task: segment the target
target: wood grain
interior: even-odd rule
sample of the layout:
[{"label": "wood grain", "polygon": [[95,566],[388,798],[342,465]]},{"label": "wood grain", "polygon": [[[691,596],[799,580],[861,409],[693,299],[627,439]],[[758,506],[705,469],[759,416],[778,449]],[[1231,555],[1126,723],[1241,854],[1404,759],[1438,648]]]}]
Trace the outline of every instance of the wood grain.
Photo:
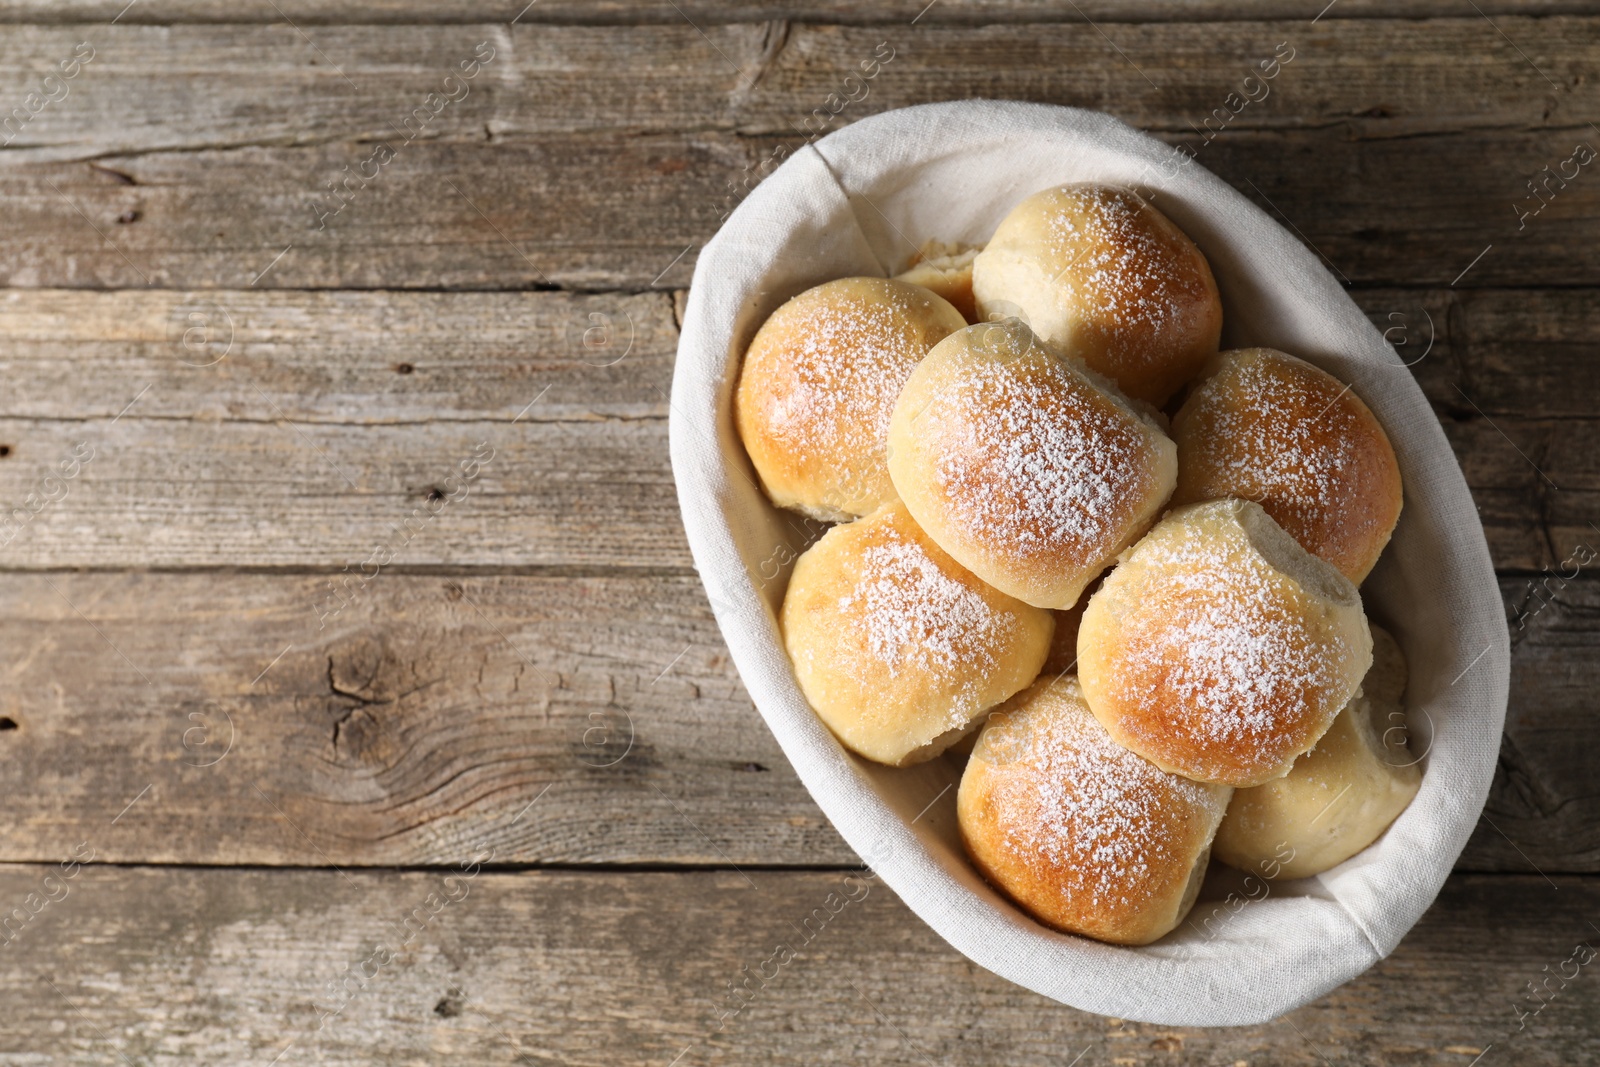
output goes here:
[{"label": "wood grain", "polygon": [[[1332,5],[1290,0],[967,0],[889,0],[872,6],[831,0],[802,5],[788,0],[652,0],[541,0],[533,5],[516,0],[491,7],[465,0],[253,0],[143,0],[131,5],[125,0],[2,0],[0,22],[53,24],[105,23],[115,19],[128,24],[217,23],[236,24],[291,22],[308,25],[348,23],[449,25],[497,17],[522,23],[673,24],[691,20],[700,26],[747,20],[787,19],[833,23],[1034,23],[1094,21],[1098,23],[1182,22],[1187,23],[1279,19],[1334,21],[1355,18],[1427,19],[1441,14],[1438,0],[1344,0]],[[1479,0],[1474,6],[1486,15],[1503,16],[1596,13],[1594,0]]]},{"label": "wood grain", "polygon": [[[124,417],[116,423],[0,420],[0,433],[27,461],[5,467],[0,487],[10,515],[22,514],[3,556],[11,566],[137,567],[358,565],[381,543],[402,563],[477,566],[687,566],[689,561],[667,458],[665,421],[614,419],[579,422],[433,421],[402,425],[297,424],[282,421],[269,403],[258,401],[251,418],[214,422]],[[88,449],[94,454],[71,481],[55,476],[59,465]],[[420,515],[438,514],[411,538],[392,532]],[[536,399],[537,387],[507,397],[508,414]],[[462,466],[480,458],[476,478],[463,483]]]},{"label": "wood grain", "polygon": [[[760,23],[607,27],[484,24],[457,26],[325,26],[309,38],[288,24],[79,27],[17,26],[0,43],[0,98],[22,101],[52,64],[86,45],[92,57],[33,118],[3,129],[19,159],[69,158],[160,150],[375,141],[541,141],[554,133],[727,131],[808,136],[893,107],[971,97],[1016,98],[1105,110],[1136,126],[1189,135],[1208,119],[1229,131],[1339,126],[1352,140],[1495,129],[1581,129],[1600,101],[1600,89],[1585,75],[1600,48],[1593,17],[1508,18],[1499,23],[1515,49],[1469,9],[1467,19],[1270,22],[1120,26],[1114,41],[1086,24],[856,27]],[[1273,76],[1244,86],[1245,77],[1274,56]],[[1238,98],[1219,121],[1212,116],[1232,92],[1256,97],[1248,105]],[[419,115],[430,92],[460,97]],[[471,78],[443,83],[476,55]]]},{"label": "wood grain", "polygon": [[[1562,984],[1537,1015],[1526,984],[1543,980],[1597,936],[1589,923],[1600,902],[1596,880],[1457,876],[1392,957],[1326,998],[1264,1026],[1205,1030],[1118,1023],[1057,1005],[984,972],[947,947],[881,884],[852,880],[855,896],[769,980],[751,979],[754,999],[726,1019],[729,982],[744,982],[832,894],[842,894],[845,872],[524,873],[368,872],[108,868],[92,863],[53,883],[57,897],[7,945],[8,1020],[0,1050],[11,1062],[269,1063],[565,1063],[949,1064],[1061,1065],[1088,1051],[1081,1062],[1146,1067],[1176,1063],[1466,1065],[1473,1060],[1553,1067],[1593,1062],[1600,1052],[1592,1021],[1600,1010],[1600,986],[1586,970]],[[0,900],[22,902],[52,868],[0,867]],[[86,826],[84,837],[96,843],[112,834]],[[1518,1031],[1517,1007],[1531,1014]]]},{"label": "wood grain", "polygon": [[1600,501],[1588,470],[1597,457],[1588,425],[1600,387],[1592,355],[1596,339],[1594,324],[1600,305],[1593,290],[1445,290],[1441,291],[1372,291],[1353,294],[1406,361],[1436,410],[1472,488],[1498,568],[1511,571],[1557,569],[1581,546],[1600,544]]},{"label": "wood grain", "polygon": [[[16,287],[146,288],[261,288],[598,289],[668,288],[687,284],[699,246],[714,233],[745,175],[782,143],[794,148],[804,139],[710,133],[551,135],[538,144],[413,143],[321,230],[313,210],[325,183],[373,155],[371,143],[112,155],[93,162],[16,162],[0,157],[0,204],[14,223],[0,239],[0,282]],[[1309,241],[1350,284],[1437,287],[1596,286],[1600,275],[1586,251],[1600,235],[1600,183],[1574,182],[1520,233],[1517,212],[1527,178],[1567,157],[1583,134],[1567,130],[1459,133],[1419,138],[1356,139],[1344,128],[1230,133],[1199,150],[1199,160]]]},{"label": "wood grain", "polygon": [[[9,667],[0,700],[0,780],[12,813],[0,829],[0,860],[46,860],[70,845],[79,827],[110,819],[133,801],[105,858],[127,863],[404,864],[456,862],[483,836],[507,862],[805,865],[853,863],[853,855],[813,804],[747,698],[692,574],[580,576],[371,573],[355,568],[351,576],[220,573],[14,573],[0,578],[0,645]],[[1527,579],[1504,579],[1501,590],[1515,613],[1511,712],[1489,817],[1460,863],[1465,870],[1600,871],[1600,801],[1590,787],[1600,770],[1589,736],[1600,628],[1600,582],[1586,577],[1545,587],[1531,603]],[[515,818],[535,799],[539,820]]]},{"label": "wood grain", "polygon": [[[17,521],[0,555],[10,565],[38,565],[61,551],[90,566],[357,565],[380,543],[392,547],[396,562],[433,564],[687,566],[665,446],[665,415],[676,329],[668,294],[603,298],[554,294],[452,295],[204,293],[20,294],[0,298],[0,325],[12,340],[0,362],[19,386],[0,422],[0,498]],[[426,532],[400,539],[391,530],[419,510],[439,513]],[[94,453],[75,477],[51,487],[46,480],[83,448]],[[475,479],[463,484],[460,464],[487,455]]]},{"label": "wood grain", "polygon": [[678,335],[671,294],[461,293],[330,291],[89,291],[0,290],[0,377],[15,386],[0,397],[0,417],[26,421],[111,420],[146,386],[127,419],[185,420],[202,424],[287,419],[299,424],[362,426],[466,423],[632,420],[665,416]]},{"label": "wood grain", "polygon": [[1384,331],[1445,420],[1468,421],[1477,413],[1494,418],[1534,415],[1551,420],[1580,419],[1594,413],[1593,397],[1600,393],[1600,370],[1592,355],[1600,340],[1600,295],[1589,289],[1444,290],[1376,290],[1352,293],[1377,327]]},{"label": "wood grain", "polygon": [[[0,160],[0,203],[13,223],[0,242],[0,281],[13,286],[375,288],[641,288],[684,284],[697,250],[776,148],[803,143],[808,119],[885,38],[881,28],[743,23],[697,29],[686,24],[637,28],[476,25],[435,27],[329,26],[311,36],[288,26],[109,26],[67,94],[24,125]],[[987,95],[1102,108],[1199,152],[1199,159],[1304,236],[1353,285],[1596,285],[1587,249],[1599,235],[1600,187],[1582,171],[1534,218],[1527,182],[1570,156],[1597,101],[1587,71],[1600,51],[1600,19],[1557,15],[1544,18],[1402,20],[1124,26],[1112,42],[1089,25],[918,26],[831,127],[904,103]],[[76,28],[20,27],[0,47],[19,104],[80,35]],[[1260,103],[1247,106],[1208,144],[1197,131],[1257,61],[1287,38],[1296,55]],[[469,93],[404,141],[407,118],[480,41],[498,50]],[[337,216],[327,185],[366,170]],[[382,167],[370,162],[382,141],[396,154]]]},{"label": "wood grain", "polygon": [[[95,455],[49,504],[0,547],[0,562],[9,567],[252,566],[337,568],[363,560],[387,531],[421,506],[483,441],[495,452],[469,495],[442,513],[437,530],[398,547],[395,562],[431,566],[689,566],[666,450],[667,398],[677,331],[670,295],[169,291],[108,293],[12,290],[0,298],[0,373],[13,387],[0,401],[0,500],[9,511],[44,497],[43,480],[83,442]],[[1589,538],[1600,509],[1600,455],[1586,445],[1598,382],[1590,358],[1600,304],[1592,291],[1370,290],[1356,293],[1372,320],[1401,346],[1439,414],[1476,496],[1496,563],[1506,571],[1534,571],[1558,563]]]},{"label": "wood grain", "polygon": [[[1510,608],[1513,670],[1505,731],[1486,821],[1481,821],[1460,864],[1464,869],[1539,869],[1544,865],[1537,855],[1553,845],[1583,857],[1573,869],[1594,870],[1600,861],[1600,834],[1580,826],[1600,822],[1600,798],[1594,787],[1600,764],[1592,755],[1594,686],[1587,676],[1600,635],[1600,586],[1591,571],[1574,580],[1581,568],[1569,566],[1531,578],[1501,580],[1502,596]],[[1565,808],[1585,809],[1577,821],[1568,823]],[[1587,544],[1600,549],[1600,538],[1591,537]]]},{"label": "wood grain", "polygon": [[[7,1012],[0,1063],[1009,1063],[1551,1065],[1600,1061],[1600,987],[1580,976],[1537,1012],[1529,990],[1600,935],[1600,768],[1592,741],[1600,581],[1560,563],[1600,539],[1596,432],[1600,187],[1586,170],[1526,220],[1528,180],[1594,136],[1600,5],[1590,0],[1488,0],[1446,9],[1424,0],[958,0],[796,4],[779,0],[514,0],[488,8],[453,0],[0,0],[0,119],[84,40],[95,59],[0,150],[0,521],[0,904]],[[858,862],[806,794],[740,686],[685,551],[666,456],[666,403],[683,294],[698,251],[767,156],[805,140],[804,123],[882,41],[896,54],[829,128],[908,103],[989,95],[1105,109],[1197,156],[1321,253],[1409,360],[1456,450],[1484,516],[1513,636],[1511,708],[1487,813],[1459,862],[1461,872],[1393,957],[1327,998],[1268,1026],[1215,1031],[1124,1025],[1053,1005],[987,974],[949,949],[881,885],[849,909],[747,1009],[719,1024],[729,988],[816,908]],[[1281,40],[1296,59],[1209,144],[1194,130]],[[469,91],[411,137],[404,124],[480,41],[496,51]],[[383,145],[396,155],[333,216],[325,190]],[[408,937],[400,924],[453,885],[469,891]],[[96,861],[58,878],[73,850]]]},{"label": "wood grain", "polygon": [[[121,862],[355,865],[453,862],[486,838],[507,862],[849,863],[853,857],[806,794],[744,694],[693,575],[584,577],[410,575],[352,569],[352,575],[202,574],[39,574],[4,578],[0,636],[9,666],[0,711],[16,728],[0,730],[0,779],[12,801],[0,838],[5,858],[50,859],[84,826],[108,821],[137,799],[105,846],[105,859]],[[516,816],[536,799],[537,819]]]}]

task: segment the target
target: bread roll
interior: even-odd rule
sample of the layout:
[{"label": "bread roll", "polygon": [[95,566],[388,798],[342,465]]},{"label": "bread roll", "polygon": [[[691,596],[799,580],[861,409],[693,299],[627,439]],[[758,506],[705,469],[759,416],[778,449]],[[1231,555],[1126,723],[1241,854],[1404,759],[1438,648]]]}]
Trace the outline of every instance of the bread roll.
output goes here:
[{"label": "bread roll", "polygon": [[1391,636],[1374,626],[1375,664],[1364,681],[1361,694],[1348,704],[1312,750],[1299,758],[1286,777],[1256,787],[1236,791],[1215,840],[1217,858],[1242,870],[1288,878],[1306,877],[1323,872],[1358,853],[1377,839],[1406,807],[1420,788],[1421,770],[1406,748],[1399,696],[1404,687],[1405,665]]},{"label": "bread roll", "polygon": [[1210,376],[1193,390],[1174,419],[1172,434],[1178,445],[1179,473],[1175,504],[1230,497],[1255,500],[1307,550],[1333,564],[1358,585],[1367,576],[1390,538],[1403,504],[1397,459],[1382,426],[1351,388],[1315,366],[1273,349],[1255,348],[1223,352],[1214,363]]},{"label": "bread roll", "polygon": [[1048,612],[1027,605],[983,584],[948,556],[918,528],[903,505],[894,501],[862,520],[832,528],[797,560],[780,613],[784,640],[804,694],[826,724],[847,748],[878,762],[901,766],[933,758],[963,734],[982,713],[1026,686],[1037,675],[1048,648],[1053,624]]},{"label": "bread roll", "polygon": [[1071,609],[1086,585],[1151,524],[1176,483],[1175,447],[1153,418],[1132,406],[1107,382],[1039,342],[1025,324],[1013,321],[968,327],[942,340],[908,378],[891,420],[889,470],[895,487],[917,521],[944,550],[986,582],[1032,605]]},{"label": "bread roll", "polygon": [[957,798],[958,821],[967,852],[983,876],[1036,918],[1055,928],[1119,944],[1145,945],[1175,928],[1192,906],[1206,869],[1208,848],[1232,791],[1224,786],[1202,784],[1163,771],[1114,742],[1090,712],[1073,677],[1054,682],[1041,681],[991,714],[963,774]]},{"label": "bread roll", "polygon": [[1087,702],[1114,739],[1162,768],[1198,780],[1247,788],[1284,776],[1299,756],[1314,745],[1353,696],[1372,661],[1372,642],[1357,590],[1338,570],[1304,551],[1255,503],[1232,500],[1175,508],[1121,560],[1089,602],[1080,625],[1078,670]]},{"label": "bread roll", "polygon": [[1024,200],[1008,214],[974,263],[973,286],[978,312],[985,319],[1014,314],[1030,324],[1035,332],[1117,383],[1128,395],[1160,406],[1217,351],[1223,313],[1217,286],[1203,254],[1179,228],[1131,190],[1097,185],[1069,185],[1042,191]]},{"label": "bread roll", "polygon": [[924,244],[913,264],[895,279],[923,286],[945,299],[961,313],[968,323],[978,321],[972,282],[974,260],[978,252],[978,248],[931,241]]},{"label": "bread roll", "polygon": [[857,277],[832,281],[801,293],[776,310],[761,327],[746,352],[734,398],[735,420],[744,445],[772,502],[825,521],[840,521],[866,514],[894,496],[884,457],[890,414],[907,376],[933,345],[967,323],[945,300],[918,286],[885,278]]}]

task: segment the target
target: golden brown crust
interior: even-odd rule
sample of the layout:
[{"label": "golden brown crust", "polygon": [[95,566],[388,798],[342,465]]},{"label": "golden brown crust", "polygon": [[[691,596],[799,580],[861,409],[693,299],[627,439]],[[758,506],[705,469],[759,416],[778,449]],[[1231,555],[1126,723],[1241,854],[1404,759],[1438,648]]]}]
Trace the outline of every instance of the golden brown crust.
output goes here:
[{"label": "golden brown crust", "polygon": [[983,584],[928,539],[898,500],[861,520],[833,528],[798,559],[779,615],[784,641],[803,692],[820,717],[848,748],[877,762],[904,765],[935,757],[989,709],[1033,681],[1045,657],[1053,624],[1048,612],[1027,605]]},{"label": "golden brown crust", "polygon": [[1051,188],[1027,198],[1009,213],[974,264],[973,282],[978,312],[985,319],[1014,314],[1030,324],[1037,334],[1116,382],[1128,395],[1160,406],[1217,351],[1223,312],[1215,280],[1202,253],[1176,225],[1130,190],[1087,184]]},{"label": "golden brown crust", "polygon": [[1122,559],[1090,601],[1080,626],[1078,670],[1089,705],[1114,738],[1160,767],[1197,779],[1246,788],[1287,774],[1296,757],[1313,746],[1357,689],[1372,660],[1372,643],[1356,588],[1333,567],[1305,552],[1254,503],[1230,500],[1174,509]]},{"label": "golden brown crust", "polygon": [[1318,874],[1352,857],[1375,841],[1407,806],[1420,788],[1421,770],[1404,741],[1404,713],[1398,701],[1405,684],[1403,657],[1389,635],[1374,625],[1375,662],[1363,681],[1362,690],[1341,712],[1313,749],[1300,757],[1286,777],[1253,788],[1236,790],[1215,841],[1216,857],[1240,870],[1266,872],[1270,863],[1273,877],[1300,878]]},{"label": "golden brown crust", "polygon": [[1179,473],[1175,504],[1233,497],[1255,500],[1307,550],[1333,564],[1358,585],[1368,575],[1391,536],[1403,504],[1398,462],[1385,432],[1373,414],[1348,386],[1318,367],[1273,349],[1255,348],[1221,353],[1209,377],[1193,390],[1174,419],[1172,433],[1179,450]]},{"label": "golden brown crust", "polygon": [[991,714],[964,772],[956,803],[966,851],[985,878],[1035,917],[1054,928],[1120,944],[1148,944],[1174,928],[1192,904],[1196,867],[1203,873],[1206,852],[1232,791],[1227,787],[1197,783],[1163,771],[1116,744],[1088,710],[1075,679],[1068,676],[1056,681],[1041,681]]},{"label": "golden brown crust", "polygon": [[1151,523],[1168,497],[1176,475],[1175,447],[1150,417],[1134,409],[1109,383],[1039,342],[1024,324],[1012,322],[971,326],[944,339],[909,376],[891,420],[889,466],[894,485],[919,523],[942,548],[988,583],[1033,605],[1063,609],[1076,605],[1084,587]]},{"label": "golden brown crust", "polygon": [[833,522],[868,513],[895,496],[885,465],[886,433],[896,397],[913,368],[938,341],[966,324],[958,311],[940,297],[920,287],[890,278],[844,278],[809,289],[782,305],[762,326],[746,351],[734,397],[734,418],[747,452],[772,502]]}]

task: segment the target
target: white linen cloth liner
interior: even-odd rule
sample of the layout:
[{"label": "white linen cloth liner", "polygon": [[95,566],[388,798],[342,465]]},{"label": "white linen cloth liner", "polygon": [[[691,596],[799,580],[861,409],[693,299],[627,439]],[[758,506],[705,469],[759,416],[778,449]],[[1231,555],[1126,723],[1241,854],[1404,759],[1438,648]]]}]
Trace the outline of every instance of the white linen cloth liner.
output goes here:
[{"label": "white linen cloth liner", "polygon": [[[684,317],[670,407],[671,456],[688,541],[729,650],[752,699],[808,789],[842,835],[914,912],[967,957],[1011,981],[1088,1012],[1164,1025],[1232,1025],[1260,1023],[1317,998],[1386,956],[1433,901],[1478,818],[1495,768],[1508,690],[1510,641],[1487,547],[1469,490],[1430,406],[1389,345],[1313,254],[1247,198],[1164,144],[1102,113],[1018,102],[967,101],[913,107],[866,118],[796,152],[744,200],[699,256]],[[1257,881],[1245,906],[1209,903],[1227,877],[1213,877],[1189,922],[1154,946],[1127,949],[1054,932],[1033,921],[985,884],[963,856],[954,818],[955,771],[943,759],[903,771],[875,765],[846,753],[804,700],[783,648],[774,615],[794,552],[793,520],[766,502],[731,421],[731,391],[746,343],[773,309],[805,288],[840,276],[894,274],[926,239],[980,243],[1022,197],[1057,184],[1089,180],[1140,188],[1199,245],[1210,261],[1225,303],[1224,347],[1267,345],[1312,361],[1351,384],[1384,424],[1400,460],[1406,500],[1397,533],[1363,591],[1369,614],[1392,630],[1411,662],[1407,699],[1413,753],[1427,752],[1421,793],[1378,843],[1320,877],[1291,882]]]}]

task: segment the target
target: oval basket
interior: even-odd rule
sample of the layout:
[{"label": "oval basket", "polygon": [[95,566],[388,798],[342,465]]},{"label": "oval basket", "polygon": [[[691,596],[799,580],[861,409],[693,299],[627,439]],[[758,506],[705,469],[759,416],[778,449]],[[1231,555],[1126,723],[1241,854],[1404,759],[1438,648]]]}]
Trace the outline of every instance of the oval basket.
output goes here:
[{"label": "oval basket", "polygon": [[[1510,675],[1508,632],[1480,520],[1448,442],[1413,376],[1317,257],[1268,215],[1188,156],[1101,113],[1020,102],[965,101],[908,108],[865,119],[795,152],[737,208],[699,256],[683,321],[670,406],[671,459],[689,545],[728,648],[753,701],[807,788],[843,837],[930,927],[977,964],[1056,1001],[1101,1014],[1163,1025],[1236,1025],[1262,1022],[1317,998],[1386,956],[1433,901],[1478,818],[1495,768]],[[785,655],[775,617],[790,565],[817,530],[766,502],[732,424],[731,395],[743,350],[768,313],[799,291],[838,276],[895,274],[927,238],[981,244],[1013,205],[1036,190],[1078,180],[1138,187],[1205,251],[1224,298],[1224,347],[1270,346],[1314,362],[1352,385],[1381,420],[1397,452],[1405,486],[1403,517],[1379,566],[1362,588],[1368,614],[1394,632],[1411,665],[1407,702],[1413,752],[1426,755],[1420,795],[1376,844],[1321,876],[1297,881],[1247,880],[1216,868],[1187,923],[1154,945],[1128,949],[1054,932],[1018,910],[981,880],[962,853],[954,815],[956,768],[944,759],[901,771],[849,755],[808,707]]]}]

